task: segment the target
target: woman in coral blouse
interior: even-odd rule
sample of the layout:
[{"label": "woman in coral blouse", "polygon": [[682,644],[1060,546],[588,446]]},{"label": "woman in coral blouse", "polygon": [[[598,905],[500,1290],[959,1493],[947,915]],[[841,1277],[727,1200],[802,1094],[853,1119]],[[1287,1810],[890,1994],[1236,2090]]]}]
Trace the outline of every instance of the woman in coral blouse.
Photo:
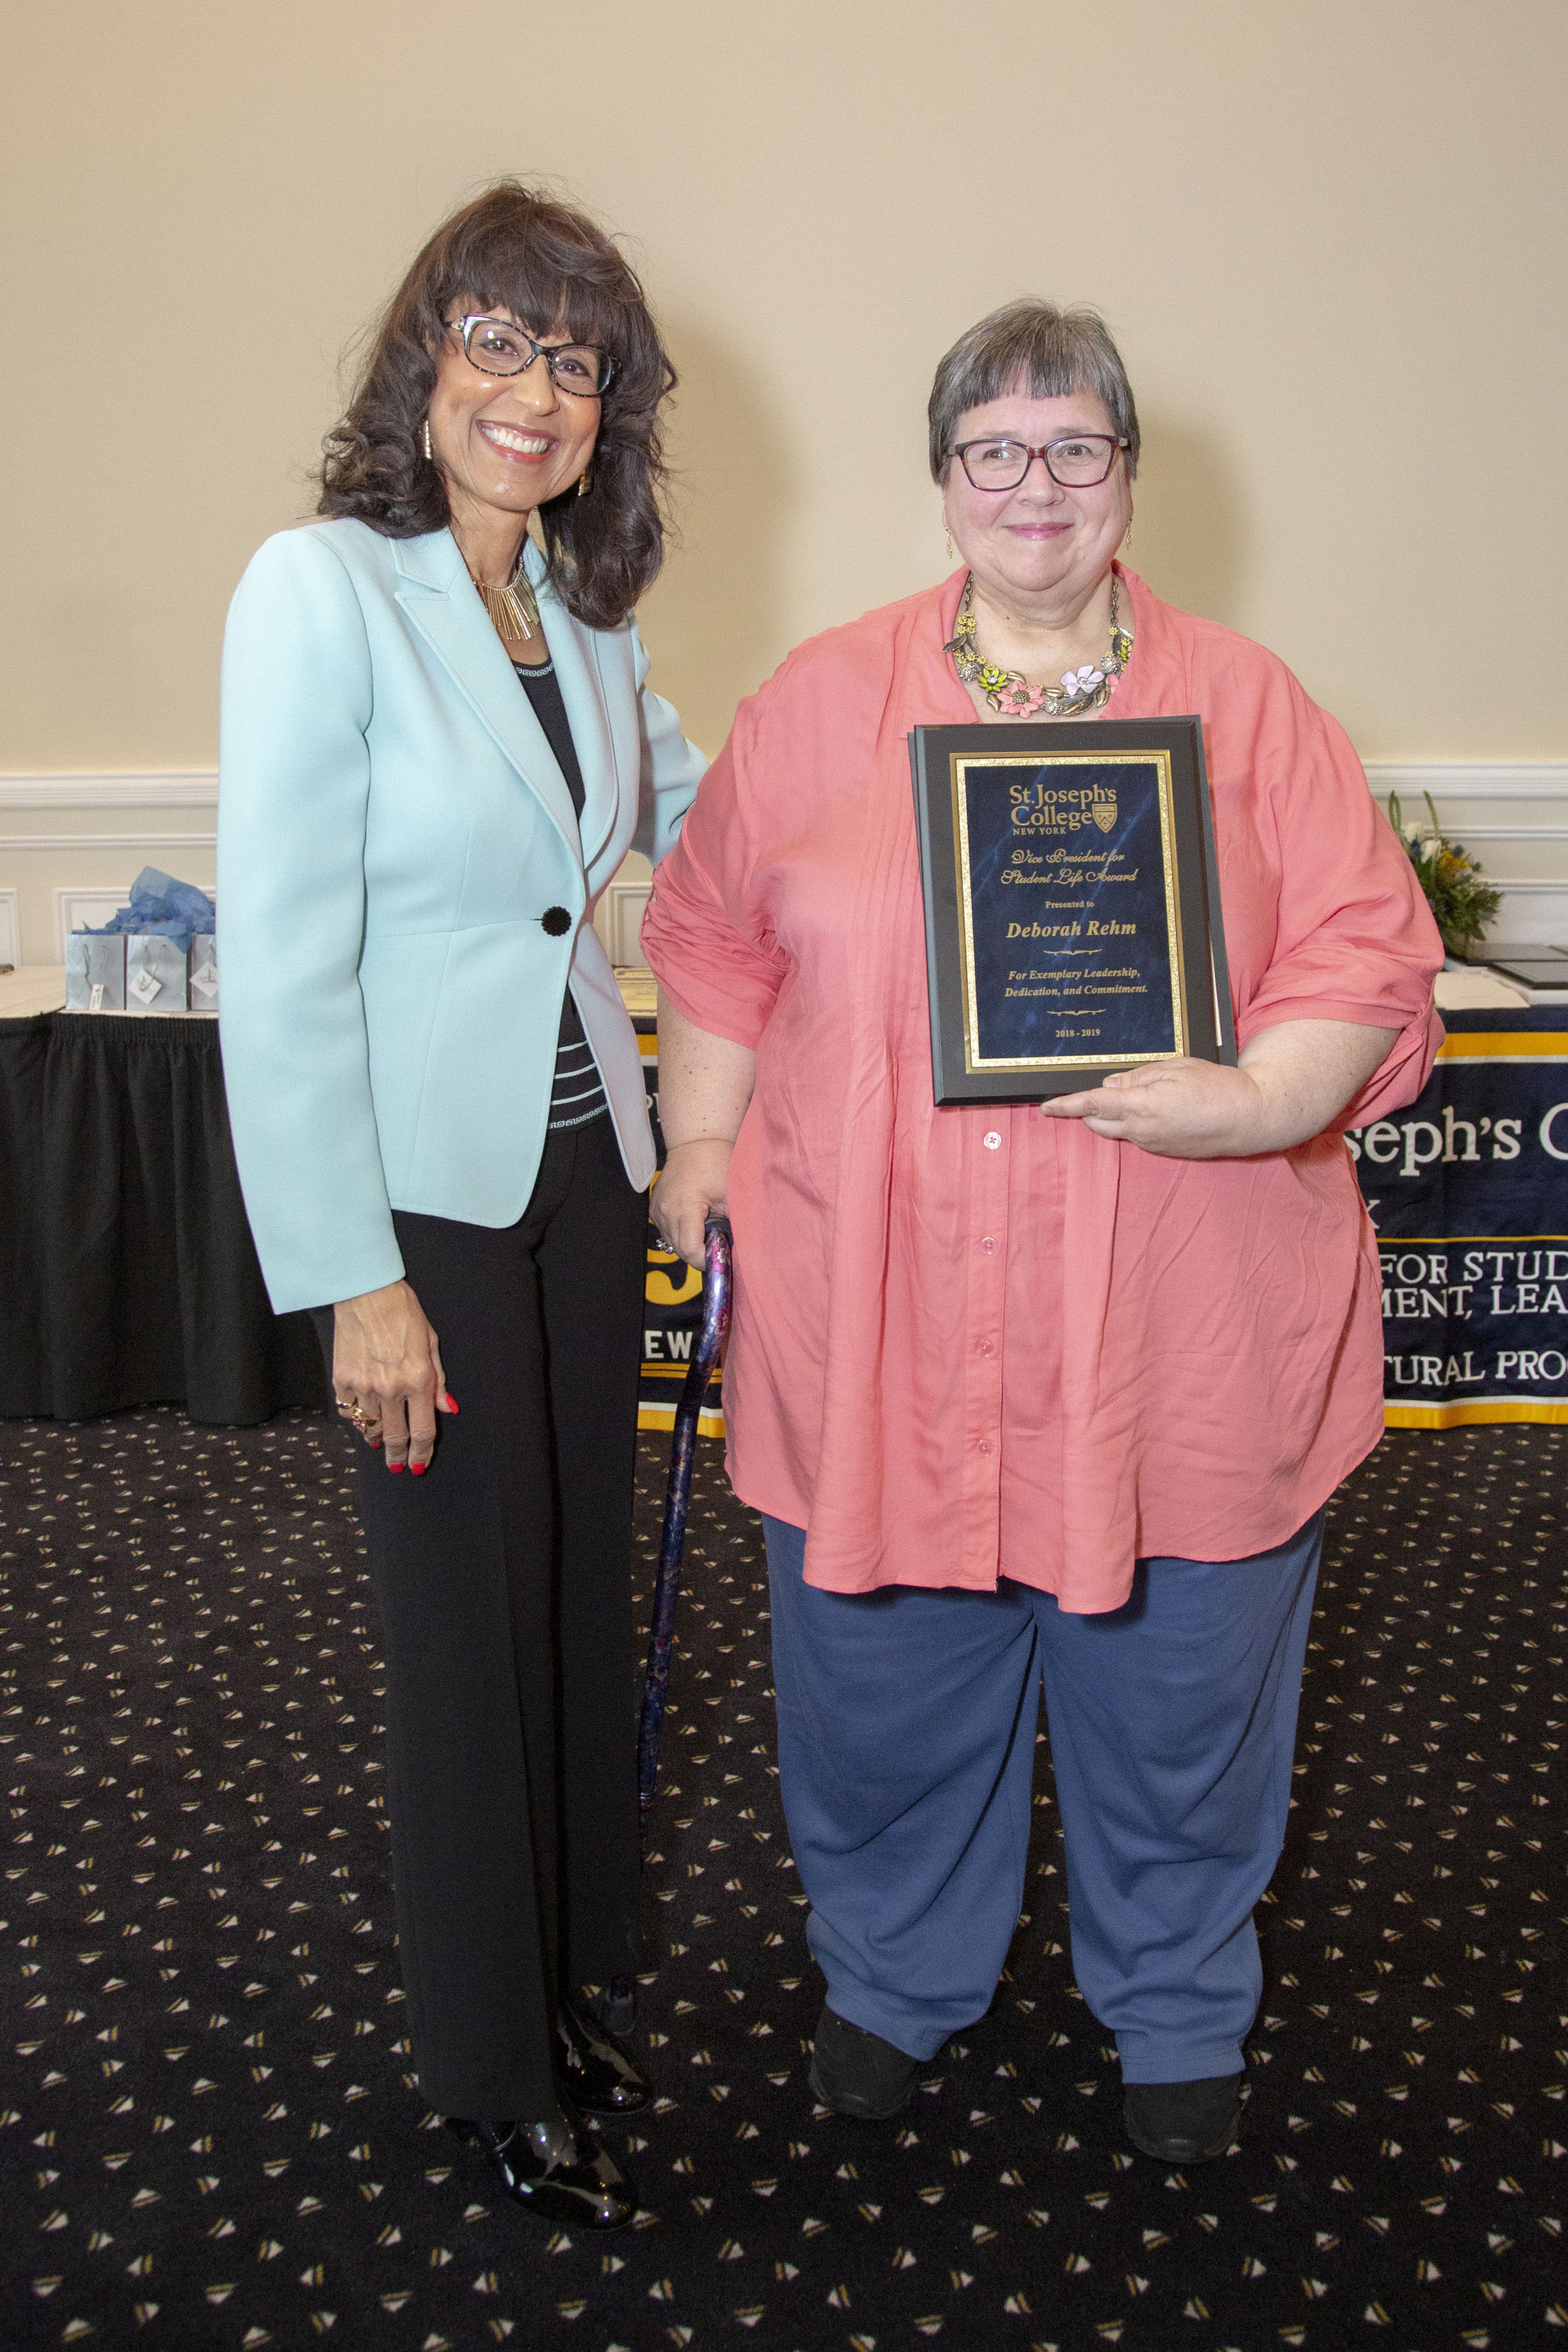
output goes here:
[{"label": "woman in coral blouse", "polygon": [[[1065,1838],[1074,1965],[1086,2000],[1117,2039],[1130,2137],[1163,2161],[1195,2162],[1231,2145],[1261,1973],[1252,1911],[1279,1856],[1325,1501],[1382,1432],[1378,1258],[1341,1130],[1413,1100],[1434,1055],[1439,939],[1345,735],[1268,651],[1164,604],[1113,558],[1130,525],[1140,436],[1130,383],[1101,321],[1027,300],[981,321],[941,362],[931,400],[931,462],[963,567],[942,584],[805,643],[745,706],[658,877],[643,938],[662,985],[661,1107],[668,1153],[655,1214],[668,1242],[695,1262],[706,1213],[727,1209],[735,1232],[737,1306],[726,1386],[731,1480],[767,1528],[783,1798],[827,1991],[811,2066],[814,2091],[847,2115],[891,2115],[921,2062],[988,2007],[1022,1904],[1038,1691],[1043,1679]],[[1158,1062],[1039,1107],[933,1107],[921,907],[906,738],[914,725],[1095,714],[1203,715],[1240,1063]]]}]

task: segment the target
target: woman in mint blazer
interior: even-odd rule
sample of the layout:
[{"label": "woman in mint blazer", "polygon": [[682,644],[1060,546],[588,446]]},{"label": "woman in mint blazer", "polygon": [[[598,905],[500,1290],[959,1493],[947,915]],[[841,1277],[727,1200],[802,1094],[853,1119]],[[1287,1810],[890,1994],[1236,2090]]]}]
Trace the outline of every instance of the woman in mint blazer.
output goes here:
[{"label": "woman in mint blazer", "polygon": [[631,608],[661,561],[659,408],[674,380],[637,279],[613,244],[584,215],[508,181],[454,215],[425,247],[388,310],[346,418],[328,440],[320,520],[266,542],[236,593],[225,644],[219,844],[224,1061],[236,1150],[253,1233],[275,1307],[316,1309],[342,1412],[359,1428],[358,1491],[385,1644],[393,1869],[413,2053],[424,2098],[478,2140],[512,2199],[552,2223],[607,2229],[629,2221],[636,2200],[590,2121],[640,2107],[649,2085],[583,1994],[632,1970],[637,1871],[629,1565],[647,1188],[655,1168],[637,1047],[591,915],[629,846],[658,858],[671,843],[704,765],[647,677]]}]

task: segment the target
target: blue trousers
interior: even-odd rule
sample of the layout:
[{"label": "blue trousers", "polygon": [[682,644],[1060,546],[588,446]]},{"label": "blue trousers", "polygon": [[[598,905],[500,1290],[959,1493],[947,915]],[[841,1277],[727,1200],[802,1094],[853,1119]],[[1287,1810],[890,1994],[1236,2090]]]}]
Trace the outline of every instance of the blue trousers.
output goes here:
[{"label": "blue trousers", "polygon": [[1324,1523],[1321,1511],[1288,1544],[1245,1560],[1213,1564],[1165,1557],[1139,1562],[1131,1600],[1112,1613],[1072,1616],[1042,1591],[1005,1580],[994,1594],[896,1586],[863,1597],[827,1593],[804,1582],[805,1530],[766,1518],[782,1797],[796,1864],[811,1906],[806,1931],[836,2012],[921,2059],[988,2009],[1023,1905],[1039,1692],[1043,1682],[1062,1825],[1074,1969],[1089,2009],[1115,2035],[1125,2082],[1163,2083],[1236,2074],[1262,1990],[1253,1912],[1278,1860],[1287,1822],[1300,1689]]}]

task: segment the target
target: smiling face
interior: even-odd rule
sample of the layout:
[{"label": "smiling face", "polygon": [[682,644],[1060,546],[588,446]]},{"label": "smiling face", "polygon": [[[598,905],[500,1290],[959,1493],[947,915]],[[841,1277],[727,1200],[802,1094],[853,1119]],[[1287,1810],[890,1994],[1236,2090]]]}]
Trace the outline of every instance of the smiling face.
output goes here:
[{"label": "smiling face", "polygon": [[[1106,481],[1089,488],[1068,488],[1054,481],[1042,460],[1032,462],[1021,485],[1009,492],[979,491],[971,485],[958,458],[950,460],[943,484],[943,520],[983,593],[1003,610],[1047,618],[1080,608],[1106,574],[1131,517],[1131,491],[1123,452],[1119,452]],[[1037,448],[1072,433],[1114,434],[1115,429],[1100,399],[1089,392],[1041,398],[1011,393],[963,412],[953,436],[955,445],[994,435]]]},{"label": "smiling face", "polygon": [[[542,358],[537,358],[520,375],[489,376],[467,358],[459,333],[454,328],[442,339],[428,415],[433,459],[446,484],[456,527],[467,520],[491,523],[500,514],[522,520],[536,508],[570,488],[588,464],[597,437],[602,400],[566,392],[556,386]],[[447,307],[447,319],[458,320],[478,305],[458,299]],[[542,338],[551,343],[568,340],[563,332],[549,331]]]}]

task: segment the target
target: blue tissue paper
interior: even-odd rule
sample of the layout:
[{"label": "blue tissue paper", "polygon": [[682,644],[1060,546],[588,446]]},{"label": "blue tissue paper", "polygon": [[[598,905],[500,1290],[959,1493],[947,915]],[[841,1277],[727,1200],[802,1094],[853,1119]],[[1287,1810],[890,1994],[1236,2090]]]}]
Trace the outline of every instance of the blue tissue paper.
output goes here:
[{"label": "blue tissue paper", "polygon": [[130,906],[118,911],[109,923],[98,929],[83,927],[91,936],[132,933],[166,937],[185,950],[192,935],[216,934],[216,908],[210,897],[196,886],[179,881],[151,866],[145,866],[132,883]]}]

